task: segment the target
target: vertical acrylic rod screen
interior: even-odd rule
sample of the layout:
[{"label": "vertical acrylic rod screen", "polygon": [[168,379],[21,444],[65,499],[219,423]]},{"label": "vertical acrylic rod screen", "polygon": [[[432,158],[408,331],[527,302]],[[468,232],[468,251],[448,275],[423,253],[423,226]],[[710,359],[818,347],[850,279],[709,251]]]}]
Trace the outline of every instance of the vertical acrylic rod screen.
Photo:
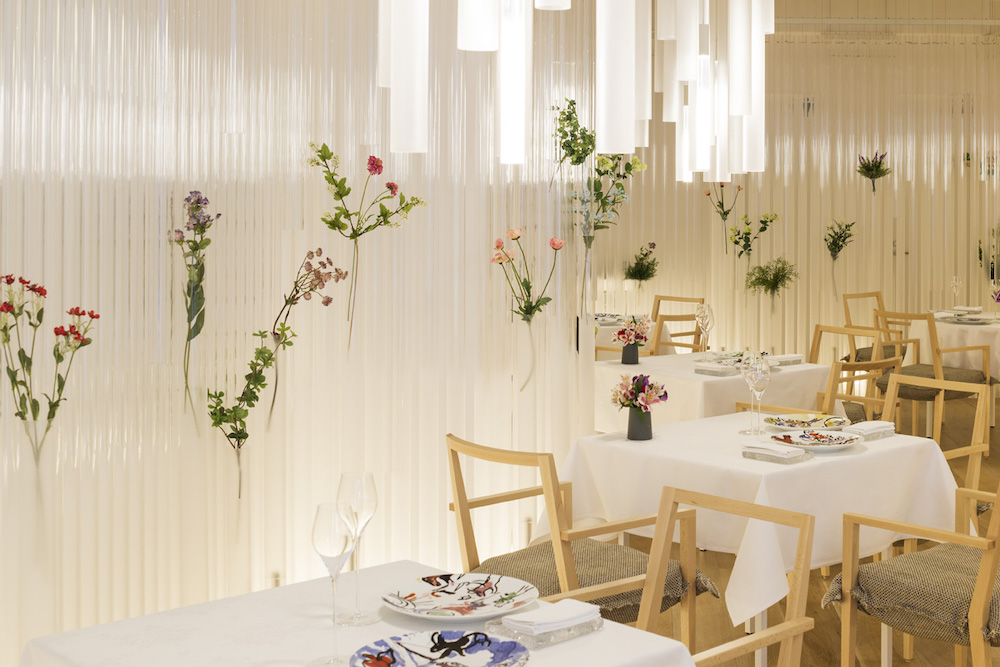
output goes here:
[{"label": "vertical acrylic rod screen", "polygon": [[499,137],[500,141],[499,154],[501,164],[524,164],[527,146],[527,118],[529,106],[529,90],[532,56],[531,50],[532,20],[532,0],[501,0],[499,45],[498,58]]},{"label": "vertical acrylic rod screen", "polygon": [[635,50],[634,46],[636,9],[635,0],[596,0],[596,149],[597,153],[632,153],[635,147]]},{"label": "vertical acrylic rod screen", "polygon": [[378,0],[377,33],[378,44],[377,59],[377,86],[382,87],[391,87],[391,72],[391,0]]},{"label": "vertical acrylic rod screen", "polygon": [[457,49],[467,51],[496,51],[499,43],[499,0],[458,0],[457,13]]},{"label": "vertical acrylic rod screen", "polygon": [[656,0],[656,40],[667,40],[676,38],[676,0]]},{"label": "vertical acrylic rod screen", "polygon": [[426,153],[428,149],[428,114],[429,0],[392,0],[391,45],[390,136],[390,150],[395,153]]}]

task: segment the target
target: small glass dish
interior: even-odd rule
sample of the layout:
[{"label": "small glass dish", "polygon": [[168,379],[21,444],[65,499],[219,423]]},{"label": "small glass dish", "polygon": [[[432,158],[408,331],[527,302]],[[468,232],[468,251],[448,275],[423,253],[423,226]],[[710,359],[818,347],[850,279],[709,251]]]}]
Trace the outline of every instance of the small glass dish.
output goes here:
[{"label": "small glass dish", "polygon": [[501,618],[486,622],[486,632],[493,635],[501,636],[513,639],[530,649],[540,649],[587,634],[602,628],[604,623],[603,618],[599,617],[589,621],[565,628],[545,633],[533,635],[519,632],[504,625]]}]

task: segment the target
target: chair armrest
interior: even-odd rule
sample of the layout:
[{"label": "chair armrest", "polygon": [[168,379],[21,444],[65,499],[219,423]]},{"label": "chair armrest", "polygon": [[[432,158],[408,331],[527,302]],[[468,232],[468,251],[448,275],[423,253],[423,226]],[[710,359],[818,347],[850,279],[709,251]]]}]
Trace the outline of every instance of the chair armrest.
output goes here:
[{"label": "chair armrest", "polygon": [[967,346],[951,348],[941,348],[939,351],[943,353],[970,351],[978,350],[983,351],[990,351],[990,345],[985,345],[983,346]]},{"label": "chair armrest", "polygon": [[[616,533],[644,526],[656,524],[657,514],[643,516],[620,520],[601,524],[593,527],[565,530],[560,532],[560,539],[570,541],[582,539],[604,534]],[[694,509],[684,509],[677,512],[676,517],[678,521],[693,519],[695,515]]]},{"label": "chair armrest", "polygon": [[846,533],[850,529],[849,525],[864,526],[908,534],[920,538],[941,542],[947,542],[969,546],[983,550],[993,548],[995,544],[994,540],[965,534],[959,532],[939,529],[898,521],[850,513],[844,513],[844,529]]},{"label": "chair armrest", "polygon": [[965,488],[956,488],[956,502],[963,499],[976,500],[978,501],[989,502],[996,500],[996,493]]},{"label": "chair armrest", "polygon": [[700,652],[692,656],[696,667],[709,667],[727,662],[741,655],[748,655],[765,646],[771,645],[797,635],[801,635],[813,628],[815,624],[814,619],[810,617],[803,617],[783,622],[769,628]]}]

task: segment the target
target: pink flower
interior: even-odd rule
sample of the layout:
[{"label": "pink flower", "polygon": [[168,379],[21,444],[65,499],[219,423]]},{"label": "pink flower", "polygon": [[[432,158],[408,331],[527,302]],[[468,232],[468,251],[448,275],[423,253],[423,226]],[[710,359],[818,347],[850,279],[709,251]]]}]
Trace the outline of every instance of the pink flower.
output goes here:
[{"label": "pink flower", "polygon": [[504,246],[503,240],[499,238],[495,240],[494,245],[494,249],[498,251],[502,250]]},{"label": "pink flower", "polygon": [[737,191],[742,191],[743,189],[744,188],[740,185],[737,185]]},{"label": "pink flower", "polygon": [[398,185],[393,182],[386,182],[386,188],[390,190],[391,196],[396,196],[398,189]]},{"label": "pink flower", "polygon": [[521,237],[522,232],[522,228],[514,228],[516,229],[511,229],[506,232],[506,237],[511,240],[515,240]]},{"label": "pink flower", "polygon": [[368,161],[367,168],[368,172],[372,175],[380,175],[383,170],[383,165],[382,160],[374,156],[369,156]]},{"label": "pink flower", "polygon": [[705,196],[710,196],[710,194],[711,194],[709,190],[705,190],[704,193]]},{"label": "pink flower", "polygon": [[496,264],[501,264],[510,261],[511,257],[506,253],[501,251],[494,254],[494,255],[491,261]]},{"label": "pink flower", "polygon": [[563,248],[565,244],[565,241],[554,237],[550,239],[549,245],[552,249],[557,251]]}]

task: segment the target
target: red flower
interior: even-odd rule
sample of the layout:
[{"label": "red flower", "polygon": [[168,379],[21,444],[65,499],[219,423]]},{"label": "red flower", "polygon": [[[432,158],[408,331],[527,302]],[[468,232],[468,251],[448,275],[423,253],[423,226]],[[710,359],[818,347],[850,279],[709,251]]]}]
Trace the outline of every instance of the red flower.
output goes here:
[{"label": "red flower", "polygon": [[94,311],[90,309],[87,313],[91,320],[92,319],[99,319],[100,315]]},{"label": "red flower", "polygon": [[393,182],[386,182],[386,186],[390,191],[391,196],[396,196],[398,189],[398,185]]},{"label": "red flower", "polygon": [[8,302],[3,302],[0,306],[0,314],[13,312],[13,305]]},{"label": "red flower", "polygon": [[13,284],[15,280],[13,274],[8,274],[0,277],[0,281],[9,285]]},{"label": "red flower", "polygon": [[367,167],[368,171],[371,175],[379,175],[383,172],[383,167],[382,160],[374,156],[369,156],[368,161]]},{"label": "red flower", "polygon": [[18,282],[23,285],[28,285],[29,283],[29,281],[22,277],[18,277]]},{"label": "red flower", "polygon": [[37,294],[42,297],[47,297],[47,290],[42,286],[34,284],[28,284],[27,289],[31,292]]},{"label": "red flower", "polygon": [[67,332],[63,326],[59,326],[54,328],[54,331],[55,335],[60,336],[67,336],[68,334]]},{"label": "red flower", "polygon": [[74,307],[67,311],[67,314],[74,316],[79,316],[81,317],[86,315],[86,312],[82,308],[78,307]]}]

